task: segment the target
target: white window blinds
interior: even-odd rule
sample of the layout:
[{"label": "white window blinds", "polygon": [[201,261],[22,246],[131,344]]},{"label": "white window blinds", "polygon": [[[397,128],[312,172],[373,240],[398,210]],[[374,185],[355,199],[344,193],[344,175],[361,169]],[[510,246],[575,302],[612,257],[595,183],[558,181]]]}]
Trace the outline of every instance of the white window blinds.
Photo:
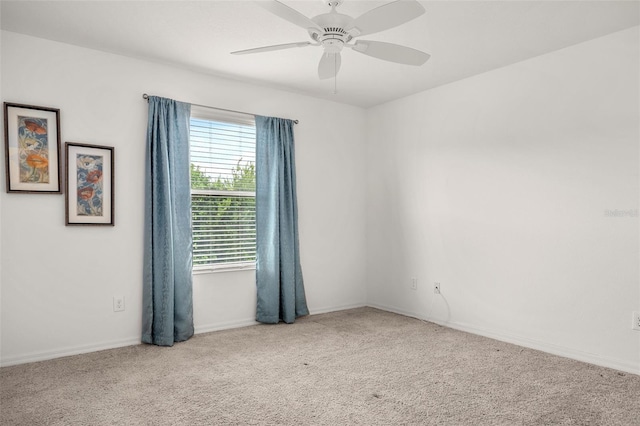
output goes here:
[{"label": "white window blinds", "polygon": [[193,106],[191,115],[190,146],[193,240],[193,258],[194,270],[215,266],[229,267],[249,264],[253,265],[255,261],[255,126],[253,116],[197,107]]}]

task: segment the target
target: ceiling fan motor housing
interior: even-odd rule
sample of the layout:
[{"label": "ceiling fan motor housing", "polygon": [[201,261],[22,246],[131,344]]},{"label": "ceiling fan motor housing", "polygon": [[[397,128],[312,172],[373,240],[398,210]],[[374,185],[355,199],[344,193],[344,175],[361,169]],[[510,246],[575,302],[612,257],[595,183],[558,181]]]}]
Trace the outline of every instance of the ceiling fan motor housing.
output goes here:
[{"label": "ceiling fan motor housing", "polygon": [[331,13],[321,14],[311,19],[325,31],[321,32],[314,28],[309,28],[309,33],[312,39],[322,45],[326,53],[339,53],[347,42],[354,38],[344,29],[352,26],[354,19],[347,15],[337,13],[334,8]]}]

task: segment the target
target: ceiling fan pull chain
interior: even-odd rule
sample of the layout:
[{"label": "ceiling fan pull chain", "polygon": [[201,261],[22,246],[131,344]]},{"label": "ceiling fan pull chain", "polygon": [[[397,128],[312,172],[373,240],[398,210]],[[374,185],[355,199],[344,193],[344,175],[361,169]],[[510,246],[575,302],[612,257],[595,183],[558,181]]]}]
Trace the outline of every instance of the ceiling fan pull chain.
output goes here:
[{"label": "ceiling fan pull chain", "polygon": [[335,71],[334,78],[334,89],[333,94],[336,95],[337,93],[337,55],[334,55],[334,68],[336,72]]}]

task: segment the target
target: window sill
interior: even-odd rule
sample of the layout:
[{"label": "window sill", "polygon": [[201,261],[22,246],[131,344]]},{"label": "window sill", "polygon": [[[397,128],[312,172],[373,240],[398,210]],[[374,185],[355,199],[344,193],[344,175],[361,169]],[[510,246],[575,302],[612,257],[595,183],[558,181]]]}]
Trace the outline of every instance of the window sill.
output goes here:
[{"label": "window sill", "polygon": [[229,272],[241,271],[250,270],[256,270],[256,265],[254,261],[249,263],[241,263],[221,265],[217,265],[201,266],[193,267],[192,274],[194,275],[214,273]]}]

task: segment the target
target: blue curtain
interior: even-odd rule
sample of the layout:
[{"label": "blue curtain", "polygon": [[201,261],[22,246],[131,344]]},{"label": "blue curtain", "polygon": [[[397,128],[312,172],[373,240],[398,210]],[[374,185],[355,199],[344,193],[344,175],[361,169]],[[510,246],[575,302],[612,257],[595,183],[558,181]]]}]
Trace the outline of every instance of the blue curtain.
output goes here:
[{"label": "blue curtain", "polygon": [[256,227],[257,249],[256,274],[257,296],[257,321],[264,323],[277,323],[281,320],[287,323],[293,323],[298,316],[308,315],[299,254],[299,240],[298,236],[293,121],[276,118],[256,116]]},{"label": "blue curtain", "polygon": [[171,347],[175,342],[187,340],[193,335],[192,262],[192,243],[189,153],[189,136],[190,104],[152,96],[149,99],[146,164],[145,198],[144,259],[142,342]]}]

